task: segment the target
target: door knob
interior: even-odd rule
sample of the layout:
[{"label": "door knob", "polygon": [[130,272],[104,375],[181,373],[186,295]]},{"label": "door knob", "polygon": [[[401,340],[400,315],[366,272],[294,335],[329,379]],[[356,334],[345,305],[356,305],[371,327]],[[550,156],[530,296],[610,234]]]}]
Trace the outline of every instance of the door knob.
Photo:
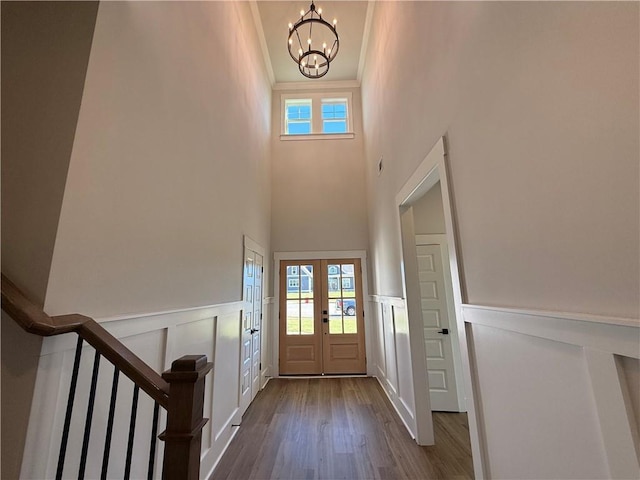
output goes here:
[{"label": "door knob", "polygon": [[445,328],[437,332],[445,335],[447,335],[449,334],[449,330]]}]

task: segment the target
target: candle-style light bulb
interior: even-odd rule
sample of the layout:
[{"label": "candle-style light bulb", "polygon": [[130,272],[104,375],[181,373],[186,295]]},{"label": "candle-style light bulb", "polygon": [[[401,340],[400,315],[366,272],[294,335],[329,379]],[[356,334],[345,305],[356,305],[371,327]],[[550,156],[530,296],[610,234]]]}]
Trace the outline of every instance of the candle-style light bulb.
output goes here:
[{"label": "candle-style light bulb", "polygon": [[306,62],[304,61],[301,62],[302,67],[305,67],[306,66]]},{"label": "candle-style light bulb", "polygon": [[333,25],[336,26],[337,24],[337,19],[334,18],[333,21]]},{"label": "candle-style light bulb", "polygon": [[288,24],[288,25],[290,31],[293,27],[293,25],[290,21]]},{"label": "candle-style light bulb", "polygon": [[303,52],[303,50],[301,49],[298,50],[299,56],[302,56]]},{"label": "candle-style light bulb", "polygon": [[312,41],[310,37],[308,40],[308,44],[311,45]]},{"label": "candle-style light bulb", "polygon": [[301,16],[304,16],[305,11],[303,10],[301,10],[300,13]]},{"label": "candle-style light bulb", "polygon": [[322,8],[320,8],[317,10],[318,14],[320,14],[321,16],[322,12]]},{"label": "candle-style light bulb", "polygon": [[330,56],[331,54],[331,49],[328,49],[327,54],[328,55]]}]

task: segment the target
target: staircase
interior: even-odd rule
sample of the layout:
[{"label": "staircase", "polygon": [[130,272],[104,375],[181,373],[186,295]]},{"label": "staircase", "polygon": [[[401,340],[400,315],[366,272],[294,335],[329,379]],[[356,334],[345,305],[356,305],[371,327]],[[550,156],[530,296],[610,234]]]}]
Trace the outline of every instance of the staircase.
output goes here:
[{"label": "staircase", "polygon": [[[153,401],[151,425],[150,437],[146,475],[148,479],[157,478],[156,458],[163,456],[162,478],[168,480],[199,480],[202,429],[208,420],[203,417],[205,378],[212,366],[204,355],[186,355],[174,361],[170,369],[160,375],[93,319],[77,314],[50,317],[43,310],[28,299],[3,273],[1,279],[2,309],[26,332],[41,336],[77,334],[77,342],[62,431],[55,478],[114,478],[109,468],[124,458],[124,472],[123,479],[131,478],[132,458],[141,454],[133,451],[140,399],[140,390]],[[133,384],[126,452],[112,455],[113,430],[119,384],[121,386],[120,373]],[[107,419],[95,420],[94,408],[97,391],[96,385],[103,358],[113,371]],[[81,446],[77,463],[77,451],[71,460],[68,450],[72,421],[74,409],[80,402],[86,406],[82,436],[74,441]],[[87,351],[86,345],[90,346],[94,354],[88,398],[80,398],[77,389],[82,355]],[[97,435],[105,435],[101,458],[88,462],[90,440]],[[166,410],[166,428],[159,436],[160,409]],[[106,425],[105,431],[94,432],[92,426],[97,423]],[[87,471],[88,465],[100,465],[99,471]],[[164,443],[163,453],[158,450],[158,439]]]}]

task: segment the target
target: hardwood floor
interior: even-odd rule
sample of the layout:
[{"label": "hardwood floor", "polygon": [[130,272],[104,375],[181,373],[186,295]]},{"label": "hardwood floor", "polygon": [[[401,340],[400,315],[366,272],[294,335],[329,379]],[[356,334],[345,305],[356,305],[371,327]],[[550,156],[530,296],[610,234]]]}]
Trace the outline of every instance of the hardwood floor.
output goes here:
[{"label": "hardwood floor", "polygon": [[419,447],[410,436],[375,378],[341,378],[285,379],[277,378],[270,381],[258,395],[243,417],[242,426],[219,463],[210,480],[237,479],[385,479],[473,479],[473,471],[466,414],[434,413],[434,426],[437,446]]}]

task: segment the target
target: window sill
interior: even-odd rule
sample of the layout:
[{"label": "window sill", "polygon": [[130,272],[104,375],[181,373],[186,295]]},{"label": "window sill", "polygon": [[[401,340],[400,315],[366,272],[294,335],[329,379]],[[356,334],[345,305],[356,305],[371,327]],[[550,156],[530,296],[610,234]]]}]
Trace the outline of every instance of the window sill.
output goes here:
[{"label": "window sill", "polygon": [[351,139],[355,138],[355,133],[341,133],[339,134],[284,134],[280,135],[280,140],[288,141],[311,140],[326,140],[347,139]]}]

